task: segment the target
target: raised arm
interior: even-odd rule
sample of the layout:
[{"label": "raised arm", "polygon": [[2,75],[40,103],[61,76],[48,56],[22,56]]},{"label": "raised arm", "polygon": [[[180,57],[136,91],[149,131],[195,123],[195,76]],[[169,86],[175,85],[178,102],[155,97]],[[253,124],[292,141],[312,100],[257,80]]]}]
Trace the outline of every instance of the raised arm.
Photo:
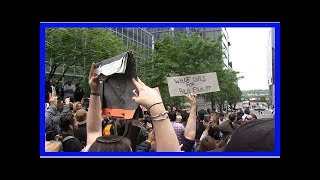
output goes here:
[{"label": "raised arm", "polygon": [[186,138],[189,140],[195,140],[196,132],[196,94],[190,93],[192,94],[187,95],[187,99],[191,106],[189,117],[187,122],[184,135],[185,135],[185,139]]},{"label": "raised arm", "polygon": [[157,151],[180,151],[179,143],[177,137],[171,124],[162,101],[161,97],[156,90],[152,89],[144,84],[140,79],[136,80],[133,78],[132,80],[135,85],[136,89],[134,92],[134,96],[132,99],[137,103],[143,106],[148,108],[152,117],[157,117],[152,119],[153,123],[153,129],[155,133],[156,141],[156,147]]},{"label": "raised arm", "polygon": [[87,145],[89,145],[95,142],[96,138],[102,135],[102,131],[101,112],[101,104],[100,97],[99,82],[98,75],[94,73],[94,63],[92,63],[91,69],[89,75],[89,81],[88,81],[91,91],[90,96],[88,113],[87,120]]}]

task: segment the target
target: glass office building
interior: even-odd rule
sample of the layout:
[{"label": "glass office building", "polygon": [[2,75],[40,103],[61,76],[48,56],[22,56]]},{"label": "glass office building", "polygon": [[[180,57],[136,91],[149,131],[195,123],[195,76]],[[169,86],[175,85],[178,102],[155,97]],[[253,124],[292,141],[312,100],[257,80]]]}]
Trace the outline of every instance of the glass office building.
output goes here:
[{"label": "glass office building", "polygon": [[[137,61],[144,60],[148,58],[153,50],[154,50],[154,39],[153,35],[142,28],[106,28],[106,31],[110,31],[123,40],[124,44],[128,47],[132,48],[133,52],[135,55]],[[74,83],[78,82],[82,82],[86,81],[85,76],[86,78],[87,72],[84,72],[84,67],[74,66],[69,69],[65,75],[66,79],[64,77],[62,80],[59,84],[61,86],[68,78],[72,77],[75,81]],[[64,72],[66,67],[63,65],[59,67],[55,70],[55,75],[60,75]],[[51,69],[51,66],[46,65],[46,74],[50,74],[49,73]],[[143,49],[142,53],[134,53],[139,51]],[[46,64],[50,64],[50,61],[46,61]]]}]

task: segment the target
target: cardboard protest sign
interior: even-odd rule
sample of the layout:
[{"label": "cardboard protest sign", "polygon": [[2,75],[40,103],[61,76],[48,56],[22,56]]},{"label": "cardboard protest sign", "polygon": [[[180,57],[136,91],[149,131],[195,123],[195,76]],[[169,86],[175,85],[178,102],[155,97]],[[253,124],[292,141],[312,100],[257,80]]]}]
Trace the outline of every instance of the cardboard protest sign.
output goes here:
[{"label": "cardboard protest sign", "polygon": [[199,94],[207,93],[211,92],[220,91],[216,73],[214,72],[212,73],[200,74],[184,76],[168,77],[167,78],[168,85],[169,89],[169,92],[171,97],[176,96],[183,96],[192,92]]},{"label": "cardboard protest sign", "polygon": [[102,115],[122,117],[126,119],[131,119],[133,116],[138,106],[138,104],[133,101],[132,98],[135,87],[131,79],[137,77],[135,61],[131,50],[110,58],[101,62],[95,64],[95,73],[99,75],[102,111]]},{"label": "cardboard protest sign", "polygon": [[[145,111],[149,111],[146,109],[146,107],[140,105],[140,109],[141,108],[143,112]],[[159,88],[157,87],[151,89],[155,89],[158,93],[160,95],[161,95],[160,92]]]}]

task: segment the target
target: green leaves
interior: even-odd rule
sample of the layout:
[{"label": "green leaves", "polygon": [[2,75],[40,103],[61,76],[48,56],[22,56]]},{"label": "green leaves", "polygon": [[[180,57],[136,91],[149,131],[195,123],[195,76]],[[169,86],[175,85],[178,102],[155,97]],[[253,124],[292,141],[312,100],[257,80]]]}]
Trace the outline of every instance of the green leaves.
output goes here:
[{"label": "green leaves", "polygon": [[[140,75],[145,82],[153,87],[159,86],[163,100],[168,105],[180,106],[185,101],[185,97],[178,97],[170,98],[168,88],[166,81],[166,77],[171,76],[180,76],[194,74],[199,74],[213,72],[217,72],[219,77],[219,72],[224,74],[228,73],[223,71],[224,64],[223,64],[221,44],[221,36],[216,40],[204,39],[197,33],[190,35],[175,33],[175,36],[167,36],[161,41],[157,41],[155,44],[155,51],[150,59],[139,63],[139,67],[144,67],[144,70],[139,71]],[[229,84],[224,84],[227,80],[230,81],[235,82],[234,78],[220,77],[222,84],[219,82],[223,86],[223,90],[228,88]],[[216,94],[216,92],[209,94]]]},{"label": "green leaves", "polygon": [[[121,38],[117,37],[106,29],[102,28],[47,28],[46,31],[46,61],[52,61],[52,67],[56,67],[50,73],[47,77],[47,80],[51,78],[56,74],[55,70],[60,67],[65,66],[65,70],[68,66],[70,68],[64,73],[68,73],[74,65],[83,68],[84,72],[83,72],[86,76],[93,61],[98,62],[116,55],[128,50],[124,44]],[[63,73],[60,77],[61,80],[64,75]],[[87,86],[87,82],[83,85]]]}]

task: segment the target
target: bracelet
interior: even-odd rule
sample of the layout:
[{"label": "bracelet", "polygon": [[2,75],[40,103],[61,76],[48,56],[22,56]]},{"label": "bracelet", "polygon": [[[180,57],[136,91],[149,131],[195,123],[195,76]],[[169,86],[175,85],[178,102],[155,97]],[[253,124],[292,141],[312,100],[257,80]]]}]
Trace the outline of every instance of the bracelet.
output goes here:
[{"label": "bracelet", "polygon": [[150,111],[151,107],[152,107],[158,104],[162,104],[164,102],[157,102],[159,103],[155,103],[148,108],[148,111]]},{"label": "bracelet", "polygon": [[168,117],[168,114],[167,116],[168,112],[169,111],[164,111],[166,112],[160,113],[157,115],[150,118],[153,120],[154,120],[159,117],[161,117],[165,115],[167,115],[166,117]]},{"label": "bracelet", "polygon": [[152,119],[152,121],[157,121],[168,120],[169,118],[168,114],[167,116],[163,117],[159,119]]},{"label": "bracelet", "polygon": [[90,93],[91,95],[100,96],[100,93],[96,93],[92,92]]}]

